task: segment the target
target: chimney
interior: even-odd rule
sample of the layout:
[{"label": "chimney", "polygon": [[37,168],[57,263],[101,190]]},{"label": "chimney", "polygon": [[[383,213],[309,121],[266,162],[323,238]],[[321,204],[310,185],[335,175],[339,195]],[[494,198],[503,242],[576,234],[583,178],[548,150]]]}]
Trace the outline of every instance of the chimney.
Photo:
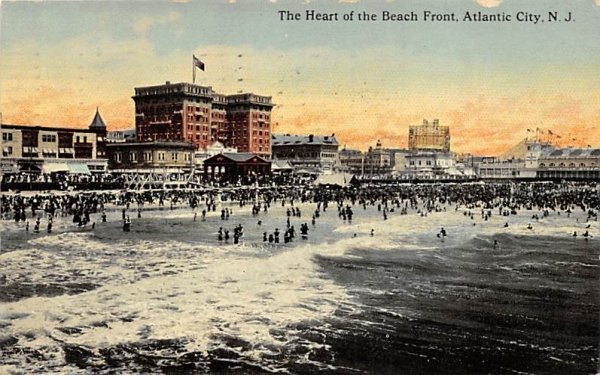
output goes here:
[{"label": "chimney", "polygon": [[313,142],[314,138],[314,136],[315,135],[311,134],[309,136],[309,142]]}]

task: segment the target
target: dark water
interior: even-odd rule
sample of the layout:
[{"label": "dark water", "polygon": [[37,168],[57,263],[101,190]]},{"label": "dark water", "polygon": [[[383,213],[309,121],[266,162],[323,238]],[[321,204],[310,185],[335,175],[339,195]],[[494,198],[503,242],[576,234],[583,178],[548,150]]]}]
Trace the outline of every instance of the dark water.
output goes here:
[{"label": "dark water", "polygon": [[[150,219],[124,240],[114,241],[121,228],[106,227],[98,234],[66,233],[64,238],[49,237],[23,243],[23,252],[3,259],[12,271],[0,279],[0,302],[26,303],[30,296],[80,295],[89,306],[79,309],[75,305],[47,317],[49,329],[34,331],[17,325],[29,312],[0,314],[0,365],[10,366],[14,373],[86,373],[258,374],[269,373],[316,374],[432,374],[442,373],[499,374],[595,374],[598,370],[600,331],[600,244],[596,239],[508,234],[500,234],[448,241],[446,246],[423,249],[402,245],[363,248],[360,241],[343,251],[328,251],[327,246],[337,246],[353,232],[336,232],[332,244],[326,245],[317,239],[333,232],[335,217],[317,227],[321,234],[302,246],[276,247],[262,249],[221,247],[215,239],[198,241],[195,232],[207,233],[213,224],[191,222]],[[302,299],[291,308],[289,314],[314,310],[313,319],[298,319],[298,315],[290,316],[287,325],[276,324],[277,309],[289,309],[289,303],[258,290],[245,292],[265,296],[251,303],[273,304],[274,308],[264,308],[268,315],[247,317],[268,327],[269,341],[255,342],[230,328],[246,310],[234,305],[235,299],[214,302],[212,321],[218,332],[211,335],[207,352],[190,350],[186,336],[177,331],[168,339],[152,339],[153,325],[143,326],[137,323],[147,317],[151,323],[159,323],[146,307],[153,299],[165,299],[171,308],[182,317],[193,315],[188,298],[198,298],[198,306],[207,303],[201,292],[215,290],[215,296],[240,281],[234,265],[262,265],[255,270],[277,266],[269,260],[287,252],[288,256],[273,277],[260,275],[258,284],[275,293],[288,285],[301,291]],[[98,330],[97,336],[111,333],[111,327],[131,324],[135,338],[107,345],[74,344],[81,335]],[[118,286],[130,283],[132,292],[146,279],[174,283],[163,291],[149,290],[147,297],[123,299],[128,305],[121,307],[109,298],[124,298]],[[214,284],[206,285],[185,275],[202,276],[221,261],[232,263],[225,276],[213,275]],[[96,288],[107,290],[97,295],[99,301],[108,293],[105,311],[93,303],[97,297],[84,297]],[[348,298],[327,295],[323,280],[344,291]],[[321,314],[317,307],[325,302],[334,306],[332,314]],[[52,345],[33,345],[38,338],[50,337]],[[260,243],[261,232],[249,233],[249,242]],[[202,337],[188,321],[190,337]],[[377,230],[382,242],[395,238]],[[161,242],[162,236],[182,242]],[[185,293],[186,300],[177,300],[176,293]],[[307,279],[299,284],[294,283],[294,276]],[[194,246],[194,241],[205,244],[203,250]],[[90,313],[98,315],[96,320],[85,316]],[[295,264],[294,258],[307,261]],[[60,310],[58,304],[49,311]]]},{"label": "dark water", "polygon": [[[364,307],[357,313],[338,310],[330,328],[321,330],[330,349],[332,362],[371,374],[492,373],[514,373],[595,374],[598,368],[600,328],[599,280],[600,252],[597,243],[528,236],[499,235],[492,237],[476,238],[463,246],[441,251],[352,251],[360,258],[321,257],[317,260],[326,274],[345,286]],[[497,250],[492,247],[494,238],[501,244]]]}]

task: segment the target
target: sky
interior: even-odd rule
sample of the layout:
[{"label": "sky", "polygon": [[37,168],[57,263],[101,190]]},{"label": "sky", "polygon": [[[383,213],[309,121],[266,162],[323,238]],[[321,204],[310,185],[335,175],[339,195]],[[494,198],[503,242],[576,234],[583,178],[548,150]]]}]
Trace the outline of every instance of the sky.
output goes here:
[{"label": "sky", "polygon": [[[549,129],[559,146],[600,147],[600,0],[263,0],[249,1],[238,0],[170,1],[1,1],[0,6],[0,107],[3,123],[33,125],[88,127],[98,106],[110,130],[134,127],[133,87],[192,81],[192,54],[204,61],[206,70],[197,72],[196,83],[212,87],[219,93],[249,92],[273,97],[273,133],[336,135],[341,145],[365,150],[380,139],[385,147],[407,147],[408,126],[435,119],[450,127],[452,151],[485,155],[500,155],[531,133],[527,129]],[[461,20],[466,12],[512,15],[512,22],[425,22],[423,12],[454,14]],[[281,21],[278,11],[336,13],[341,21]],[[413,22],[357,21],[356,15],[363,12],[380,16],[384,10],[394,14],[415,11],[420,21]],[[563,18],[571,11],[573,22],[516,22],[517,11],[546,16],[554,10]],[[354,11],[353,21],[342,21],[343,15]]]}]

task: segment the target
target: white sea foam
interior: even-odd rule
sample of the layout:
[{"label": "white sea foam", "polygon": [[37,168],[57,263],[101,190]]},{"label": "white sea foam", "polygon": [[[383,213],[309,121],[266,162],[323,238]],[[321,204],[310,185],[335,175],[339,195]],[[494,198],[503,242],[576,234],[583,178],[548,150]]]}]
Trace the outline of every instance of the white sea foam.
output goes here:
[{"label": "white sea foam", "polygon": [[[124,237],[113,240],[102,236],[102,232],[70,232],[30,239],[25,249],[0,254],[1,270],[8,283],[51,284],[93,284],[93,290],[73,295],[63,294],[53,297],[33,297],[0,304],[0,323],[6,324],[2,333],[18,338],[20,346],[54,352],[57,364],[63,361],[59,347],[62,342],[84,346],[94,350],[114,345],[157,339],[179,339],[189,351],[207,351],[222,344],[221,337],[234,337],[251,343],[252,348],[244,355],[258,357],[296,339],[297,332],[289,327],[304,321],[323,321],[338,309],[354,313],[361,307],[349,297],[347,288],[323,276],[313,259],[315,255],[357,257],[347,252],[352,249],[387,251],[439,250],[464,243],[477,235],[490,235],[505,231],[512,234],[565,236],[590,224],[590,232],[598,230],[597,222],[585,223],[583,214],[552,216],[536,221],[530,220],[530,212],[508,217],[495,215],[486,221],[476,214],[473,220],[458,211],[433,213],[424,217],[391,213],[386,221],[370,206],[368,214],[357,208],[353,223],[343,223],[332,208],[322,215],[311,234],[322,238],[309,243],[276,247],[261,244],[256,234],[251,244],[222,246],[208,240],[206,233],[194,237],[193,233],[180,238],[176,235],[152,240]],[[191,210],[144,211],[139,227],[161,220],[171,223],[192,218]],[[285,208],[274,207],[268,216],[262,216],[264,231],[271,231],[283,221]],[[234,226],[238,220],[248,220],[248,209],[235,208],[231,221],[216,224]],[[445,239],[436,236],[442,226],[449,233]],[[0,371],[14,371],[15,364],[6,364]],[[285,332],[284,336],[273,337],[272,330]],[[296,225],[309,220],[292,218]],[[322,228],[333,228],[332,233],[324,233]],[[302,205],[306,218],[311,215]],[[526,229],[529,222],[534,226],[533,230]],[[509,222],[509,228],[503,228],[504,222]],[[64,328],[77,328],[75,333]],[[376,234],[370,237],[371,228]]]}]

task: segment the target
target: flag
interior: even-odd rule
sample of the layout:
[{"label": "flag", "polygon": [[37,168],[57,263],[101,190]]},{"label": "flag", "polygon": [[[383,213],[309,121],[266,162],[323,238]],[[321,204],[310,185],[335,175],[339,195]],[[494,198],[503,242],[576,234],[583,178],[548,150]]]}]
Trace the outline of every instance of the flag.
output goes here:
[{"label": "flag", "polygon": [[205,64],[194,55],[193,54],[193,58],[194,66],[198,68],[203,71],[205,70]]}]

